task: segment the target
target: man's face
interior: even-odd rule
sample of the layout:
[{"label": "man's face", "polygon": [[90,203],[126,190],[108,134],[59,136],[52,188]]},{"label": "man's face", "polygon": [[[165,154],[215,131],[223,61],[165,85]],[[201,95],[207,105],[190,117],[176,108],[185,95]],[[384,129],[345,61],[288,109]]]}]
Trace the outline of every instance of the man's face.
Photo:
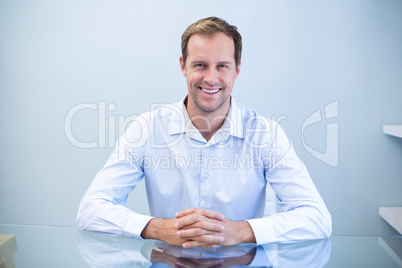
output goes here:
[{"label": "man's face", "polygon": [[180,62],[183,75],[187,78],[188,92],[189,90],[187,108],[190,115],[199,115],[209,113],[215,113],[218,115],[225,115],[230,106],[230,95],[232,91],[234,83],[238,76],[240,71],[240,61],[236,69],[234,54],[234,43],[232,38],[223,33],[219,32],[210,37],[203,36],[198,34],[191,36],[188,43],[187,50],[188,54],[185,66],[182,57],[180,57]]}]

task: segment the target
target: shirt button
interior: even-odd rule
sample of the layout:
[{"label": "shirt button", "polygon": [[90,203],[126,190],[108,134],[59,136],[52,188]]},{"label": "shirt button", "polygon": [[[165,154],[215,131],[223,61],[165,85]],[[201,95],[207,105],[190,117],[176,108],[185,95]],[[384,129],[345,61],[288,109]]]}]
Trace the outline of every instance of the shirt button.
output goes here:
[{"label": "shirt button", "polygon": [[208,179],[209,175],[208,174],[204,174],[202,177],[202,180],[204,180]]},{"label": "shirt button", "polygon": [[204,209],[207,209],[208,207],[207,203],[206,205],[205,203],[203,206]]}]

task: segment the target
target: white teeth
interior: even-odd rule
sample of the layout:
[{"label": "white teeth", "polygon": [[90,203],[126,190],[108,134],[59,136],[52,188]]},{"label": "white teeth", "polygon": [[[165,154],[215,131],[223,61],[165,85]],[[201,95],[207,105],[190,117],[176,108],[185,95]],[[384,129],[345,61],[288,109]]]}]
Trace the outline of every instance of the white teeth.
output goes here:
[{"label": "white teeth", "polygon": [[219,91],[219,87],[218,89],[210,90],[203,88],[201,88],[202,91],[209,94],[213,94]]}]

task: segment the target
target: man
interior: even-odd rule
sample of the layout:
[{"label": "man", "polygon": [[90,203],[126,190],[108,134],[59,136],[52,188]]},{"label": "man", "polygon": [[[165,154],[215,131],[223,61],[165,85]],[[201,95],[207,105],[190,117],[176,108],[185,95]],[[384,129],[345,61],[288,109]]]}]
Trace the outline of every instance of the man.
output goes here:
[{"label": "man", "polygon": [[[231,96],[234,82],[240,74],[242,39],[236,28],[215,16],[198,21],[187,28],[182,37],[182,55],[180,59],[181,70],[187,80],[188,94],[181,102],[156,109],[137,118],[118,141],[116,148],[101,171],[97,175],[81,202],[77,218],[78,227],[84,229],[138,238],[160,240],[187,248],[192,247],[213,247],[217,245],[229,246],[247,242],[261,244],[272,242],[288,242],[329,237],[331,230],[331,218],[303,163],[299,160],[282,129],[273,122],[263,118],[253,111],[240,106]],[[143,177],[145,181],[151,216],[137,214],[124,206],[128,195]],[[265,190],[268,183],[275,190],[279,204],[284,212],[264,217]]]}]

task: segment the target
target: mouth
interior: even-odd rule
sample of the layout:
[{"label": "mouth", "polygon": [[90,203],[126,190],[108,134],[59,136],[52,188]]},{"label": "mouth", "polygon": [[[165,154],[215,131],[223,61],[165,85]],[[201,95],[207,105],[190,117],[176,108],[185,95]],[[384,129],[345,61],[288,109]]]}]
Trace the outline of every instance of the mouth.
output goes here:
[{"label": "mouth", "polygon": [[221,88],[207,88],[199,87],[199,89],[203,91],[205,93],[210,94],[214,94],[218,92]]}]

